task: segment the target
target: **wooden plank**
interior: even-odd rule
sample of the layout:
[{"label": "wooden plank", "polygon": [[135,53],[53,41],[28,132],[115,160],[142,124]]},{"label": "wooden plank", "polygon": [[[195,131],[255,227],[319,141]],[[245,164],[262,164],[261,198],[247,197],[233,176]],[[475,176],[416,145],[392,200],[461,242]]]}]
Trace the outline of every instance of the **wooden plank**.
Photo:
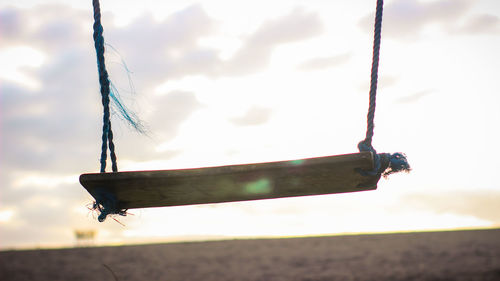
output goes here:
[{"label": "wooden plank", "polygon": [[82,174],[79,181],[95,199],[101,191],[114,195],[118,202],[118,206],[123,209],[215,203],[252,200],[351,192],[376,189],[380,176],[363,176],[355,170],[360,169],[373,169],[373,155],[369,152],[286,161],[189,169],[176,170],[142,171]]}]

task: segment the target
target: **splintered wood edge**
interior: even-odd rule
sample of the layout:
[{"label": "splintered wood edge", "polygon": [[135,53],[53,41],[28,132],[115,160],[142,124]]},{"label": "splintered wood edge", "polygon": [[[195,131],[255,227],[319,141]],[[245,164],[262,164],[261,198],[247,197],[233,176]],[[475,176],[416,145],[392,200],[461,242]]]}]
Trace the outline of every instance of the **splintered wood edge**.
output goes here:
[{"label": "splintered wood edge", "polygon": [[[215,203],[267,199],[360,191],[376,189],[379,176],[360,176],[354,169],[362,169],[369,170],[373,169],[373,156],[371,152],[358,153],[283,161],[185,169],[171,170],[141,171],[134,171],[111,173],[99,173],[81,174],[80,182],[94,198],[103,190],[116,196],[119,205],[125,208],[136,208]],[[276,190],[268,194],[241,194],[243,190],[251,181],[245,183],[246,178],[265,177],[276,181]],[[312,170],[320,182],[324,179],[332,188],[326,191],[324,187],[318,186],[317,179],[309,178]],[[293,192],[289,191],[290,180],[303,181],[302,187],[293,187]],[[316,169],[330,171],[317,174]],[[290,171],[298,171],[297,175],[286,173]],[[226,185],[229,177],[231,187]],[[302,168],[308,171],[301,173]],[[336,174],[336,178],[328,174]]]}]

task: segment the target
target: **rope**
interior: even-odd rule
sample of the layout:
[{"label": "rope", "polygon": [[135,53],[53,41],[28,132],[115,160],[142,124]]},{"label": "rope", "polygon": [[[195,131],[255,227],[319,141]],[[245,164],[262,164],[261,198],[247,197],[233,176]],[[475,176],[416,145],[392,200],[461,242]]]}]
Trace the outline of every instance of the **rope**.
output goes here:
[{"label": "rope", "polygon": [[100,172],[105,174],[106,166],[108,145],[109,145],[110,155],[112,166],[112,172],[118,172],[115,150],[115,147],[113,141],[113,135],[111,127],[109,104],[110,102],[110,84],[105,64],[104,54],[105,50],[104,46],[103,27],[101,23],[101,14],[99,2],[98,0],[93,0],[94,15],[93,34],[94,43],[96,51],[100,87],[100,91],[102,99],[103,109],[103,125],[102,140],[100,164]]},{"label": "rope", "polygon": [[[409,171],[410,167],[404,154],[400,153],[389,154],[385,153],[378,155],[372,145],[372,141],[374,133],[374,122],[376,103],[376,96],[378,77],[379,58],[381,39],[381,34],[383,7],[383,0],[377,0],[375,23],[373,51],[369,98],[369,107],[367,117],[367,129],[365,139],[358,144],[359,151],[370,151],[374,156],[374,169],[370,171],[363,170],[358,172],[364,175],[382,175],[386,176],[393,173],[401,171]],[[104,46],[103,27],[101,23],[101,14],[99,0],[93,0],[94,15],[93,34],[94,43],[96,51],[99,79],[103,108],[103,121],[102,140],[100,164],[100,172],[105,174],[107,158],[107,151],[109,147],[112,171],[117,172],[118,170],[110,118],[110,83],[105,64],[104,54],[105,50]],[[99,221],[104,221],[108,215],[114,214],[125,215],[127,211],[118,207],[118,203],[115,197],[108,193],[102,192],[97,198],[93,205],[93,209],[100,211]],[[120,103],[118,98],[111,93],[113,99],[125,113],[125,117],[134,127],[140,131],[139,126]]]},{"label": "rope", "polygon": [[362,142],[369,148],[373,149],[372,144],[372,140],[374,133],[374,122],[376,103],[376,96],[378,80],[378,72],[380,51],[381,37],[382,20],[383,10],[383,0],[377,0],[376,14],[375,19],[374,37],[372,63],[371,74],[369,97],[369,108],[367,116],[367,130],[365,139]]},{"label": "rope", "polygon": [[[100,164],[100,173],[106,173],[107,151],[109,147],[110,157],[112,165],[112,172],[118,172],[116,153],[115,155],[115,146],[113,142],[113,135],[110,118],[110,83],[107,70],[106,69],[104,55],[105,50],[104,46],[103,27],[101,23],[101,14],[99,2],[98,0],[93,0],[94,15],[93,34],[94,44],[96,51],[100,90],[103,108],[103,119],[102,140]],[[101,223],[105,220],[107,216],[112,214],[125,215],[127,210],[118,208],[118,202],[112,194],[105,192],[101,192],[96,196],[96,200],[93,204],[93,209],[100,212],[98,219]],[[112,94],[112,98],[116,98]]]},{"label": "rope", "polygon": [[98,219],[99,223],[104,221],[108,215],[112,215],[117,214],[122,216],[126,216],[126,209],[122,209],[118,207],[118,201],[114,195],[108,192],[103,189],[97,189],[95,195],[96,200],[93,204],[92,207],[93,210],[99,211]]},{"label": "rope", "polygon": [[410,171],[410,166],[407,161],[406,156],[402,153],[386,154],[388,153],[378,154],[372,145],[372,141],[374,133],[374,123],[376,103],[376,99],[378,78],[379,59],[380,53],[381,37],[383,8],[383,0],[377,0],[374,30],[374,36],[372,62],[369,98],[369,106],[367,116],[367,129],[365,139],[358,144],[358,148],[360,152],[364,151],[368,151],[372,152],[374,159],[374,169],[370,171],[363,170],[359,172],[364,175],[374,176],[375,175],[382,175],[385,177],[393,173],[401,171]]}]

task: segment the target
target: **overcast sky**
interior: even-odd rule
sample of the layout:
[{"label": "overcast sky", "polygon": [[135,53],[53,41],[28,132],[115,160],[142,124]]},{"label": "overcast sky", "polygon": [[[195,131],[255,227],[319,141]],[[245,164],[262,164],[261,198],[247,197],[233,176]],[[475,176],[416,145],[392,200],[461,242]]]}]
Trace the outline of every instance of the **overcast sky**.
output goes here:
[{"label": "overcast sky", "polygon": [[[125,226],[110,219],[100,224],[88,207],[93,199],[77,181],[80,173],[98,172],[102,113],[92,35],[92,1],[46,1],[24,0],[0,4],[0,248],[74,245],[74,229],[94,229],[98,231],[96,243],[128,243],[234,237],[283,236],[500,226],[500,185],[496,178],[500,167],[498,146],[500,117],[500,3],[496,0],[392,0],[385,3],[380,64],[380,76],[374,145],[379,152],[406,152],[413,170],[410,174],[395,175],[380,181],[378,190],[358,193],[211,205],[129,210],[133,215],[118,218]],[[375,0],[335,1],[259,1],[110,1],[102,0],[104,38],[108,44],[106,58],[111,79],[128,107],[135,111],[147,129],[145,136],[135,132],[114,113],[112,119],[120,170],[163,169],[282,160],[357,152],[356,145],[364,137],[371,61],[372,35]]]}]

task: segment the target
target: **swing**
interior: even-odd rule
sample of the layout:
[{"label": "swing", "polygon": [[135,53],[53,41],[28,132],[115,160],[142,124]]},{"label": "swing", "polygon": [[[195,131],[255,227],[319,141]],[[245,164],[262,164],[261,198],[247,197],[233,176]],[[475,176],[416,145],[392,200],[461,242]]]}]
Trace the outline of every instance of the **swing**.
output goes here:
[{"label": "swing", "polygon": [[[110,92],[110,84],[105,66],[103,29],[100,18],[100,6],[98,0],[93,0],[94,14],[94,39],[97,56],[100,87],[104,111],[100,173],[89,173],[80,175],[80,183],[95,199],[93,208],[100,212],[98,220],[102,222],[110,214],[126,215],[126,209],[214,203],[254,200],[375,190],[380,178],[399,171],[409,171],[410,167],[403,153],[377,153],[372,145],[380,43],[383,5],[383,0],[377,0],[375,24],[369,107],[367,118],[367,129],[366,138],[358,144],[359,153],[274,162],[174,170],[118,172],[109,112]],[[112,164],[112,173],[105,173],[108,145]]]}]

